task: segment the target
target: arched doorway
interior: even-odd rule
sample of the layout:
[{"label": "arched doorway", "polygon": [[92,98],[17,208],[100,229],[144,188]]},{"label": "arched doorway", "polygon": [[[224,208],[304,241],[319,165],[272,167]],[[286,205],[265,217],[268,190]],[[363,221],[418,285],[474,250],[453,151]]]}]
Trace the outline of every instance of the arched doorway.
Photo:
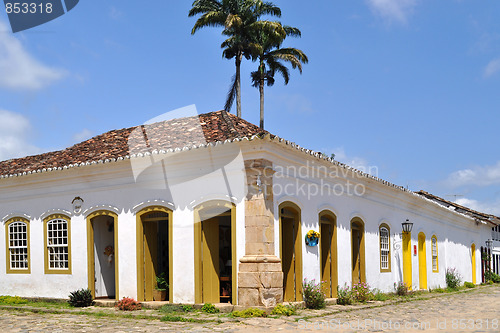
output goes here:
[{"label": "arched doorway", "polygon": [[425,234],[421,231],[418,235],[418,249],[419,271],[419,288],[422,289],[427,289],[427,276],[426,255],[426,241],[425,243],[426,238]]},{"label": "arched doorway", "polygon": [[237,300],[237,280],[236,269],[237,265],[236,248],[236,218],[235,205],[229,202],[221,201],[211,201],[198,206],[194,209],[195,219],[194,231],[195,275],[195,303],[229,303],[236,304]]},{"label": "arched doorway", "polygon": [[336,222],[336,218],[334,214],[328,211],[323,211],[319,214],[320,232],[320,251],[321,273],[321,279],[324,293],[328,297],[332,298],[337,296],[338,275],[337,270],[337,243]]},{"label": "arched doorway", "polygon": [[154,297],[153,292],[157,285],[157,277],[162,277],[168,281],[167,296],[166,300],[171,302],[173,293],[172,283],[173,279],[172,262],[172,211],[162,206],[152,206],[141,210],[136,214],[137,220],[137,261],[138,301],[146,301],[161,300]]},{"label": "arched doorway", "polygon": [[280,219],[280,254],[282,262],[282,268],[284,276],[284,281],[283,286],[284,290],[283,297],[285,302],[302,301],[302,243],[301,222],[300,218],[301,214],[299,207],[291,202],[286,202],[279,205]]},{"label": "arched doorway", "polygon": [[476,284],[476,247],[474,243],[471,246],[471,251],[472,269],[472,283],[475,284]]},{"label": "arched doorway", "polygon": [[360,282],[366,282],[365,263],[365,251],[364,222],[359,218],[355,218],[351,220],[351,244],[352,266],[352,285]]},{"label": "arched doorway", "polygon": [[117,221],[118,217],[116,213],[109,211],[102,210],[93,213],[87,216],[87,254],[88,262],[88,285],[94,298],[115,299],[119,298],[118,292],[119,288],[118,281],[118,226]]}]

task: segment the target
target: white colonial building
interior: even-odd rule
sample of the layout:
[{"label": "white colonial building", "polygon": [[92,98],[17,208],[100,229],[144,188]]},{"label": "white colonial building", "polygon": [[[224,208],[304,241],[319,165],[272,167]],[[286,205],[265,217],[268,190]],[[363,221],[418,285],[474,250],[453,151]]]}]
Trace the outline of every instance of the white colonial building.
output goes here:
[{"label": "white colonial building", "polygon": [[[276,302],[301,300],[301,284],[304,279],[322,281],[328,297],[336,297],[336,287],[363,281],[384,291],[391,291],[395,282],[404,281],[414,289],[444,286],[446,268],[456,268],[466,282],[480,283],[482,278],[481,250],[499,222],[498,218],[469,210],[423,192],[415,193],[337,162],[321,154],[299,147],[226,112],[220,111],[201,115],[175,119],[106,133],[64,150],[0,162],[0,215],[4,227],[0,229],[0,252],[0,294],[10,295],[66,298],[71,291],[89,287],[96,298],[120,298],[126,296],[142,300],[152,300],[157,276],[164,274],[169,284],[167,300],[177,303],[230,302],[234,304],[273,306]],[[319,244],[305,243],[309,229],[320,233]],[[412,232],[402,232],[402,223],[408,220],[413,224]]]}]

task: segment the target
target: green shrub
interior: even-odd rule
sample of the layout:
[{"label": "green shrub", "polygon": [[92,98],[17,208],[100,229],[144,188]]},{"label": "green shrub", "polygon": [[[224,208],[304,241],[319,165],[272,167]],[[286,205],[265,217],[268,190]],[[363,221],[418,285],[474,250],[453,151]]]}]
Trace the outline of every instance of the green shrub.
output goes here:
[{"label": "green shrub", "polygon": [[388,294],[384,293],[377,289],[372,290],[373,300],[378,301],[385,301],[389,299],[390,297]]},{"label": "green shrub", "polygon": [[312,309],[320,309],[326,306],[325,300],[326,296],[321,290],[321,285],[316,283],[314,279],[308,282],[305,278],[302,286],[303,290],[303,298],[305,302],[307,308]]},{"label": "green shrub", "polygon": [[437,293],[443,293],[447,291],[441,288],[437,288],[431,291]]},{"label": "green shrub", "polygon": [[0,304],[8,305],[19,304],[25,304],[29,302],[29,301],[25,299],[18,296],[0,296]]},{"label": "green shrub", "polygon": [[254,308],[250,308],[240,311],[233,311],[232,314],[233,317],[249,318],[254,317],[266,317],[267,315],[265,311],[263,310],[258,309]]},{"label": "green shrub", "polygon": [[352,304],[353,300],[352,294],[350,290],[350,287],[346,284],[342,287],[337,286],[337,304],[342,305],[348,305]]},{"label": "green shrub", "polygon": [[214,305],[210,303],[205,303],[207,304],[204,304],[201,310],[206,313],[211,314],[217,313],[220,311]]},{"label": "green shrub", "polygon": [[194,311],[194,310],[193,306],[189,305],[182,305],[181,307],[184,312],[190,312]]},{"label": "green shrub", "polygon": [[409,291],[408,287],[405,282],[400,281],[400,282],[394,284],[395,293],[399,296],[403,296],[407,295]]},{"label": "green shrub", "polygon": [[359,282],[355,284],[354,283],[351,289],[352,296],[357,302],[361,302],[363,303],[371,299],[372,295],[368,284],[364,282]]},{"label": "green shrub", "polygon": [[475,286],[473,283],[469,282],[464,282],[464,286],[468,288],[474,288]]},{"label": "green shrub", "polygon": [[68,302],[71,306],[76,307],[87,307],[93,305],[94,303],[91,291],[88,289],[81,289],[70,293]]},{"label": "green shrub", "polygon": [[484,276],[486,281],[491,281],[495,283],[500,283],[500,275],[497,274],[491,271],[486,271]]},{"label": "green shrub", "polygon": [[115,306],[116,307],[120,310],[127,311],[132,311],[139,310],[142,308],[141,304],[132,298],[125,297],[119,301]]},{"label": "green shrub", "polygon": [[166,304],[159,309],[159,310],[164,313],[171,313],[184,312],[184,311],[181,305],[175,304]]},{"label": "green shrub", "polygon": [[447,268],[446,273],[446,279],[447,287],[454,290],[457,290],[460,285],[461,281],[461,277],[456,268]]},{"label": "green shrub", "polygon": [[160,318],[160,321],[167,322],[186,322],[191,321],[190,319],[182,317],[177,315],[168,314]]},{"label": "green shrub", "polygon": [[288,305],[286,306],[281,304],[277,304],[273,309],[271,313],[271,315],[277,315],[282,316],[280,315],[290,316],[295,314],[296,312],[296,308],[293,306]]}]

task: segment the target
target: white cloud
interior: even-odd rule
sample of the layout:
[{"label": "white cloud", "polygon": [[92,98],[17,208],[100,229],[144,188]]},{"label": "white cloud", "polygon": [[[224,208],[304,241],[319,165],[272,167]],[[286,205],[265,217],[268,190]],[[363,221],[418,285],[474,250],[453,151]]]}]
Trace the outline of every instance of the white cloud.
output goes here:
[{"label": "white cloud", "polygon": [[21,43],[12,33],[8,32],[9,28],[0,20],[0,87],[12,89],[17,89],[38,90],[65,76],[66,72],[63,70],[49,67],[41,63],[30,55],[25,49]]},{"label": "white cloud", "polygon": [[0,161],[6,160],[12,158],[19,157],[39,153],[40,149],[32,145],[28,141],[28,135],[33,130],[29,120],[22,115],[12,112],[4,110],[0,110]]},{"label": "white cloud", "polygon": [[347,155],[343,147],[338,147],[331,149],[324,149],[323,151],[328,155],[335,154],[335,160],[366,173],[368,173],[378,178],[378,167],[369,164],[367,160],[361,157]]},{"label": "white cloud", "polygon": [[117,20],[121,18],[123,16],[123,12],[116,8],[117,7],[111,6],[109,15],[113,20]]},{"label": "white cloud", "polygon": [[88,129],[84,129],[74,135],[73,136],[73,141],[78,142],[78,143],[88,139],[92,137],[93,133],[93,132]]},{"label": "white cloud", "polygon": [[500,71],[500,58],[496,58],[498,59],[491,60],[485,68],[483,74],[484,77],[486,78],[491,76],[495,74]]},{"label": "white cloud", "polygon": [[273,99],[279,102],[281,106],[282,106],[288,111],[294,113],[313,113],[314,109],[310,99],[301,94],[284,94],[280,95],[274,95]]},{"label": "white cloud", "polygon": [[496,200],[496,202],[480,202],[476,200],[472,199],[464,198],[460,198],[455,201],[455,203],[470,208],[479,212],[500,216],[500,200]]},{"label": "white cloud", "polygon": [[374,14],[380,17],[390,23],[394,21],[401,23],[407,23],[408,18],[412,13],[414,9],[417,4],[417,0],[366,0],[366,2],[371,9]]},{"label": "white cloud", "polygon": [[477,166],[473,168],[460,170],[454,172],[448,177],[447,182],[451,187],[458,187],[466,185],[487,186],[498,184],[500,184],[500,160],[497,164],[490,166]]}]

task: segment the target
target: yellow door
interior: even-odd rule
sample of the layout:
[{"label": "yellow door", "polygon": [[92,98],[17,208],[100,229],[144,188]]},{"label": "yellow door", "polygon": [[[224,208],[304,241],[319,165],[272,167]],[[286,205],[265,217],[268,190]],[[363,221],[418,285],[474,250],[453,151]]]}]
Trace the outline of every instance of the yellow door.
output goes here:
[{"label": "yellow door", "polygon": [[403,237],[402,241],[403,247],[403,278],[404,282],[410,291],[412,288],[412,272],[411,249],[411,233],[409,233],[403,232]]},{"label": "yellow door", "polygon": [[213,218],[202,221],[202,303],[220,303],[220,297],[219,264],[219,222],[217,218]]},{"label": "yellow door", "polygon": [[420,289],[427,289],[427,280],[426,259],[425,234],[421,233],[419,233],[418,240],[418,245],[419,267],[419,285]]},{"label": "yellow door", "polygon": [[361,266],[360,249],[360,233],[358,229],[353,229],[352,232],[352,284],[355,284],[361,282],[361,269],[360,264]]},{"label": "yellow door", "polygon": [[476,284],[476,249],[475,244],[472,244],[471,249],[472,267],[472,283],[475,284]]},{"label": "yellow door", "polygon": [[320,229],[321,255],[321,280],[323,283],[323,290],[327,297],[337,297],[337,272],[336,255],[334,245],[334,224],[330,222],[322,222],[320,225]]},{"label": "yellow door", "polygon": [[294,232],[294,224],[292,219],[284,218],[282,220],[282,267],[284,275],[284,301],[295,301],[295,266],[294,245],[295,241]]},{"label": "yellow door", "polygon": [[153,301],[153,291],[156,285],[157,265],[157,222],[147,221],[143,222],[144,236],[144,277],[145,281],[144,286],[144,301]]}]

